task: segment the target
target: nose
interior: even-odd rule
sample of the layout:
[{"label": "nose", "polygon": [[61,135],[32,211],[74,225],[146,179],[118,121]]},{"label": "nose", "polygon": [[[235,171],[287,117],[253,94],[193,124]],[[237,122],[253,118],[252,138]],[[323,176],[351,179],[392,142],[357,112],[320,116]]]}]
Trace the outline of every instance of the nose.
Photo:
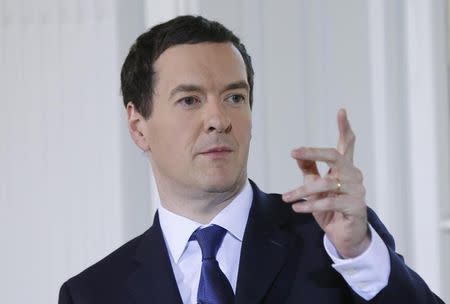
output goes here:
[{"label": "nose", "polygon": [[220,133],[229,133],[232,128],[231,121],[225,104],[224,104],[218,100],[211,100],[205,104],[204,110],[205,110],[204,128],[207,133],[215,132]]}]

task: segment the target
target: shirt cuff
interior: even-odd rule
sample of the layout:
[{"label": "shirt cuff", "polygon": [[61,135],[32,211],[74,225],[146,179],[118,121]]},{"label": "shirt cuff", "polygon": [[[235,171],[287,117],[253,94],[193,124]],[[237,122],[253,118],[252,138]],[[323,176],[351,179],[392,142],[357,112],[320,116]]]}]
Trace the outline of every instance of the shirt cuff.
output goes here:
[{"label": "shirt cuff", "polygon": [[369,224],[371,236],[371,242],[368,248],[360,255],[354,258],[345,259],[341,257],[332,243],[325,234],[324,239],[324,246],[326,251],[334,263],[332,266],[336,271],[340,273],[345,280],[352,289],[356,293],[367,301],[375,297],[383,288],[387,286],[391,269],[389,253],[385,244],[373,227]]}]

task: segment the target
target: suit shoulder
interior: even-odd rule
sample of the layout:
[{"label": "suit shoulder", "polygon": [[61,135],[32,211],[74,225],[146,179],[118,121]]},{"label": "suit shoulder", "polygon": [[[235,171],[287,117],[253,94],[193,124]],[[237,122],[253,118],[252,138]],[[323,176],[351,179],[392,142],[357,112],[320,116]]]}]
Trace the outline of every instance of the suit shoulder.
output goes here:
[{"label": "suit shoulder", "polygon": [[121,280],[126,277],[126,274],[129,273],[135,269],[134,257],[136,253],[136,249],[148,231],[143,234],[138,236],[124,244],[102,259],[75,276],[71,278],[65,283],[66,287],[72,289],[73,287],[80,288],[85,288],[89,285],[89,288],[101,288],[100,284],[108,282],[109,287],[122,284]]}]

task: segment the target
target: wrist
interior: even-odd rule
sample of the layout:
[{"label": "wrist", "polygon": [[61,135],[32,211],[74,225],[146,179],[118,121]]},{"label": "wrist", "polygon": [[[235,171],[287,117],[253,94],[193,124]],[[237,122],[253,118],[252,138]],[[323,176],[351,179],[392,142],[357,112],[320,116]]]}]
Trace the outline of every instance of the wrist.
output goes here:
[{"label": "wrist", "polygon": [[353,248],[353,249],[342,253],[338,251],[341,256],[345,259],[348,259],[357,257],[361,255],[369,248],[371,240],[369,236],[367,236],[359,245]]},{"label": "wrist", "polygon": [[363,254],[369,247],[371,243],[371,236],[370,229],[366,229],[365,237],[359,242],[355,245],[350,246],[342,249],[338,248],[337,249],[338,254],[343,258],[346,259],[354,258],[359,256]]}]

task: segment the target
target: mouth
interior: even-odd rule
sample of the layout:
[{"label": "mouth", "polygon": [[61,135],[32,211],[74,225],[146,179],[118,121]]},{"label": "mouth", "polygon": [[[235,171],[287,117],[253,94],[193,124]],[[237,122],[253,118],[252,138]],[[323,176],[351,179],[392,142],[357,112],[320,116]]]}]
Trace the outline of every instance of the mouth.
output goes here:
[{"label": "mouth", "polygon": [[216,147],[213,147],[198,154],[209,157],[215,159],[223,158],[227,156],[234,151],[230,148],[225,146],[220,146]]}]

